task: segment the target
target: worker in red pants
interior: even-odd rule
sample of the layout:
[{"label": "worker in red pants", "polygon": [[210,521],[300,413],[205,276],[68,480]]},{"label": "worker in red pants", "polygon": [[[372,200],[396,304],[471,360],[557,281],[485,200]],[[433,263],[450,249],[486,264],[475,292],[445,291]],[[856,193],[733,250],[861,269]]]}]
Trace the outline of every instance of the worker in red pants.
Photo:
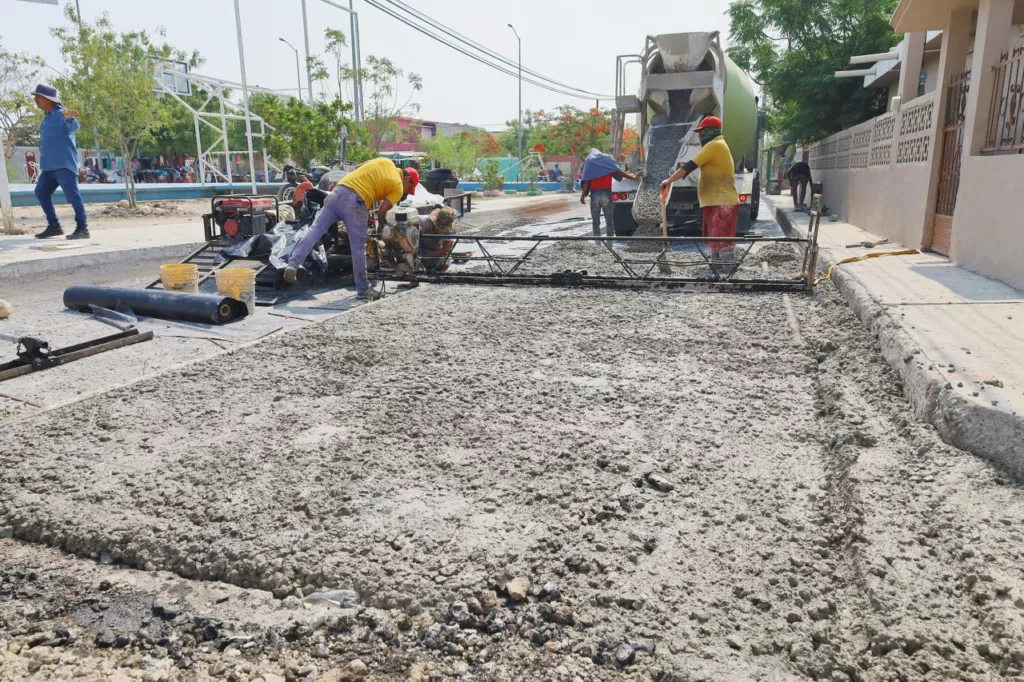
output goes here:
[{"label": "worker in red pants", "polygon": [[[677,181],[684,178],[699,167],[701,171],[698,186],[698,200],[703,212],[703,237],[736,237],[739,208],[739,198],[735,185],[735,167],[731,152],[722,134],[722,120],[715,116],[707,116],[696,127],[702,148],[695,157],[662,183],[663,192]],[[734,259],[734,241],[709,241],[713,268],[720,262],[731,263]]]}]

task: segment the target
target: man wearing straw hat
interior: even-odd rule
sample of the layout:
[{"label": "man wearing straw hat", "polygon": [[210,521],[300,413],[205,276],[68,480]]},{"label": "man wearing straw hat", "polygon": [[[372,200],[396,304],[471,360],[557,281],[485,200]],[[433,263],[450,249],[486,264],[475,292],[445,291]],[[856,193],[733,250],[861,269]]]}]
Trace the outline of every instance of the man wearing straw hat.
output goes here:
[{"label": "man wearing straw hat", "polygon": [[78,187],[78,157],[75,133],[80,129],[77,111],[64,108],[57,89],[44,84],[38,84],[32,93],[36,106],[45,113],[40,128],[40,173],[34,192],[47,220],[47,228],[35,237],[42,239],[65,235],[54,208],[52,197],[58,186],[62,189],[66,201],[72,206],[75,215],[76,229],[67,239],[90,239],[85,209]]}]

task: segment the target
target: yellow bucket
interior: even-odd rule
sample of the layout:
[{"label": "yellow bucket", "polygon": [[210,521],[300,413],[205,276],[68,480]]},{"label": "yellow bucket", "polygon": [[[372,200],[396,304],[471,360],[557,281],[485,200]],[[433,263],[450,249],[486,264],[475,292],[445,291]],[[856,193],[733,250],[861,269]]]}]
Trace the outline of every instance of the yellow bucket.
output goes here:
[{"label": "yellow bucket", "polygon": [[160,277],[164,289],[170,291],[179,291],[187,293],[198,293],[198,266],[194,264],[169,264],[160,266]]},{"label": "yellow bucket", "polygon": [[243,267],[216,270],[215,275],[218,294],[230,298],[243,302],[247,307],[249,315],[255,312],[255,279],[256,273],[254,269]]}]

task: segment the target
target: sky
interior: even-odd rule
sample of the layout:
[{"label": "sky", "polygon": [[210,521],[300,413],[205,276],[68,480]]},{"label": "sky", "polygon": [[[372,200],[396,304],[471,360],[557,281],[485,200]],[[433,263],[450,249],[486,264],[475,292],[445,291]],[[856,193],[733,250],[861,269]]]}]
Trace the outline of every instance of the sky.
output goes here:
[{"label": "sky", "polygon": [[[614,94],[616,55],[641,52],[646,34],[719,30],[727,46],[729,0],[643,0],[571,2],[564,0],[522,0],[512,3],[460,0],[405,0],[412,7],[512,60],[517,60],[517,40],[507,23],[513,23],[522,40],[523,65],[557,81],[600,94]],[[360,23],[361,55],[388,56],[398,67],[421,74],[424,88],[412,100],[420,105],[418,116],[427,120],[466,123],[499,130],[518,113],[518,79],[480,64],[401,23],[360,0],[354,0]],[[168,43],[187,51],[198,50],[207,61],[198,71],[205,75],[236,81],[241,79],[233,0],[78,0],[84,20],[90,22],[106,11],[118,30],[153,30],[164,27]],[[249,83],[273,89],[296,88],[295,52],[277,39],[284,38],[304,54],[301,0],[240,0],[246,70]],[[38,54],[57,70],[62,69],[61,56],[48,30],[64,21],[59,7],[14,0],[0,0],[0,40],[6,49]],[[349,34],[348,14],[319,0],[306,0],[311,54],[324,54],[324,28],[331,27]],[[592,99],[572,98],[523,83],[522,108],[551,110],[562,104],[593,107]]]}]

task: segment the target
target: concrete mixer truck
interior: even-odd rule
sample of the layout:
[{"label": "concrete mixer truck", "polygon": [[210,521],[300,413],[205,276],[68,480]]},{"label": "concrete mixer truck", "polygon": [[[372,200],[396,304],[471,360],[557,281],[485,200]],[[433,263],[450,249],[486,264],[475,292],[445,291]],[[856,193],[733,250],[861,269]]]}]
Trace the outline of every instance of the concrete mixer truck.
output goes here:
[{"label": "concrete mixer truck", "polygon": [[[700,151],[700,143],[694,128],[705,115],[713,114],[723,118],[723,133],[732,153],[741,205],[737,229],[739,234],[747,234],[758,214],[760,198],[760,180],[757,169],[763,117],[759,115],[755,94],[749,78],[723,53],[717,32],[689,32],[648,36],[644,51],[637,55],[622,55],[617,58],[616,89],[616,108],[612,123],[612,153],[619,160],[626,114],[636,113],[641,145],[630,166],[644,168],[645,176],[639,181],[614,181],[612,188],[615,229],[618,235],[632,235],[638,227],[659,228],[662,222],[659,194],[660,183]],[[698,171],[675,184],[667,206],[666,217],[670,234],[700,233],[702,219],[697,196]],[[626,94],[626,73],[637,64],[640,71],[640,85],[636,94]]]}]

